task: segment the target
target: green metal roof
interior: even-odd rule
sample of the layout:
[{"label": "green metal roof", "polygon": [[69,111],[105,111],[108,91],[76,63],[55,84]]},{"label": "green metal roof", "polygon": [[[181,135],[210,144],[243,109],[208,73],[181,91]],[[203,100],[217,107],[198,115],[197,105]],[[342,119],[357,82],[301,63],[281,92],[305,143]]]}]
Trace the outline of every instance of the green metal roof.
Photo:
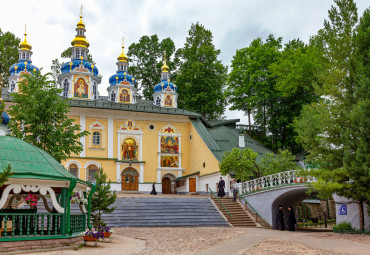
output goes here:
[{"label": "green metal roof", "polygon": [[[217,159],[219,161],[221,161],[223,154],[227,151],[229,151],[236,147],[239,147],[239,134],[238,130],[234,127],[229,125],[237,120],[215,122],[216,125],[212,125],[212,127],[207,127],[204,124],[204,120],[196,119],[190,119],[193,125],[208,147]],[[267,148],[263,146],[247,135],[244,134],[245,146],[251,148],[260,155],[262,155],[272,151]]]},{"label": "green metal roof", "polygon": [[14,137],[8,136],[0,136],[0,170],[2,170],[10,164],[14,175],[10,178],[28,178],[37,179],[60,180],[64,180],[68,181],[72,179],[77,179],[77,182],[84,183],[65,169],[62,165],[46,152],[24,141]]},{"label": "green metal roof", "polygon": [[200,171],[198,171],[184,176],[179,177],[172,181],[175,181],[185,178],[195,175],[200,173]]}]

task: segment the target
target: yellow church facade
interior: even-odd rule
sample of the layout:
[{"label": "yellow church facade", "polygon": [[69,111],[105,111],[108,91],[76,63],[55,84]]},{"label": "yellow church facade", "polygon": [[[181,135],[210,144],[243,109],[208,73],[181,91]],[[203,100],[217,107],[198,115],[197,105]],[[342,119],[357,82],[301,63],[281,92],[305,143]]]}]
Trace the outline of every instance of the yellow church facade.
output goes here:
[{"label": "yellow church facade", "polygon": [[[206,193],[211,189],[216,192],[218,182],[220,178],[219,163],[224,153],[236,147],[250,147],[261,155],[270,151],[247,136],[239,135],[236,125],[239,120],[225,120],[210,122],[198,114],[177,107],[178,94],[176,85],[170,81],[170,72],[165,58],[158,84],[153,85],[153,101],[140,99],[137,89],[139,85],[133,76],[128,73],[128,58],[125,53],[123,42],[121,52],[117,59],[117,72],[109,78],[108,96],[99,96],[99,86],[101,80],[97,66],[88,62],[89,44],[85,36],[86,31],[81,12],[80,19],[76,27],[76,36],[72,41],[71,60],[62,65],[58,79],[60,87],[63,91],[60,96],[70,100],[71,108],[69,115],[81,128],[81,132],[87,130],[90,134],[80,139],[83,150],[80,154],[71,156],[62,163],[70,172],[82,180],[94,182],[94,176],[99,168],[103,168],[109,179],[112,189],[118,191],[132,191],[151,192],[153,184],[158,192],[183,194],[191,192]],[[19,48],[19,62],[11,66],[9,80],[10,85],[4,99],[11,103],[11,93],[19,93],[17,84],[22,79],[21,74],[39,71],[31,62],[31,46],[27,41],[26,36]],[[228,192],[232,178],[225,175],[225,191]]]}]

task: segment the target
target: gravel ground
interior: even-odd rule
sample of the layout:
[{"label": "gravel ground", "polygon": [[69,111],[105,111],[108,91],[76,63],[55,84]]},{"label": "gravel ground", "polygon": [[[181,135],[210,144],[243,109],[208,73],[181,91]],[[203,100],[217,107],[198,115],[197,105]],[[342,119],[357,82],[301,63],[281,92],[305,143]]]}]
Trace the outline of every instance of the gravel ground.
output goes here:
[{"label": "gravel ground", "polygon": [[116,234],[122,235],[124,236],[145,239],[147,243],[147,250],[135,254],[165,255],[166,254],[177,255],[181,254],[182,255],[194,254],[224,241],[241,235],[247,233],[247,229],[243,228],[227,228],[223,227],[219,228],[209,227],[200,227],[198,228],[119,228],[115,229]]},{"label": "gravel ground", "polygon": [[288,241],[275,239],[268,239],[263,241],[256,245],[252,248],[244,252],[244,255],[272,255],[276,254],[283,255],[343,255],[347,253],[338,253],[316,249],[311,248],[300,244]]},{"label": "gravel ground", "polygon": [[354,242],[366,243],[370,243],[370,235],[360,234],[352,234],[336,233],[328,232],[326,233],[314,233],[310,234],[310,236],[327,239],[342,240]]}]

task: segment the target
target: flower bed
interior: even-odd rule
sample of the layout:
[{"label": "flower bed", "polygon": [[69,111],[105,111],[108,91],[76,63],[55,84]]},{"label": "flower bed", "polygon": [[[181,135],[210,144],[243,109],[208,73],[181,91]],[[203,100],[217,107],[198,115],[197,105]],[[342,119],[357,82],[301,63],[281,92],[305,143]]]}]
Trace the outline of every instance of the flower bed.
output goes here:
[{"label": "flower bed", "polygon": [[115,232],[114,231],[112,228],[104,226],[100,226],[95,230],[101,232],[102,232],[104,236],[104,238],[106,238],[110,237],[111,234]]},{"label": "flower bed", "polygon": [[104,234],[100,231],[92,231],[88,230],[90,231],[86,231],[83,236],[84,241],[89,242],[93,242],[99,240],[97,239],[102,239],[104,238]]}]

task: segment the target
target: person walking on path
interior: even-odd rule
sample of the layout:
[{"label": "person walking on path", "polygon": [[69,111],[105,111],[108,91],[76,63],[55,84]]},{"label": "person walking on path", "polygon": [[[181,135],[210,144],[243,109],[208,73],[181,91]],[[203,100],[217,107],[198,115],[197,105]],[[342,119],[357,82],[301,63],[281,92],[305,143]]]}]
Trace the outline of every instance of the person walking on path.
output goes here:
[{"label": "person walking on path", "polygon": [[222,178],[221,176],[220,179],[218,187],[218,197],[222,197],[221,198],[225,196],[225,190],[224,192],[225,186],[225,182]]},{"label": "person walking on path", "polygon": [[289,212],[288,217],[288,227],[289,231],[295,231],[295,228],[296,220],[292,206],[289,206],[288,209]]},{"label": "person walking on path", "polygon": [[152,186],[152,190],[150,194],[153,195],[157,195],[157,193],[155,187],[155,182],[153,182]]},{"label": "person walking on path", "polygon": [[239,189],[238,184],[234,178],[232,186],[233,196],[233,202],[236,202],[238,189],[238,187]]},{"label": "person walking on path", "polygon": [[276,219],[276,226],[277,230],[279,230],[284,231],[285,229],[284,219],[284,215],[283,210],[282,212],[283,206],[281,205],[279,205],[279,208]]}]

